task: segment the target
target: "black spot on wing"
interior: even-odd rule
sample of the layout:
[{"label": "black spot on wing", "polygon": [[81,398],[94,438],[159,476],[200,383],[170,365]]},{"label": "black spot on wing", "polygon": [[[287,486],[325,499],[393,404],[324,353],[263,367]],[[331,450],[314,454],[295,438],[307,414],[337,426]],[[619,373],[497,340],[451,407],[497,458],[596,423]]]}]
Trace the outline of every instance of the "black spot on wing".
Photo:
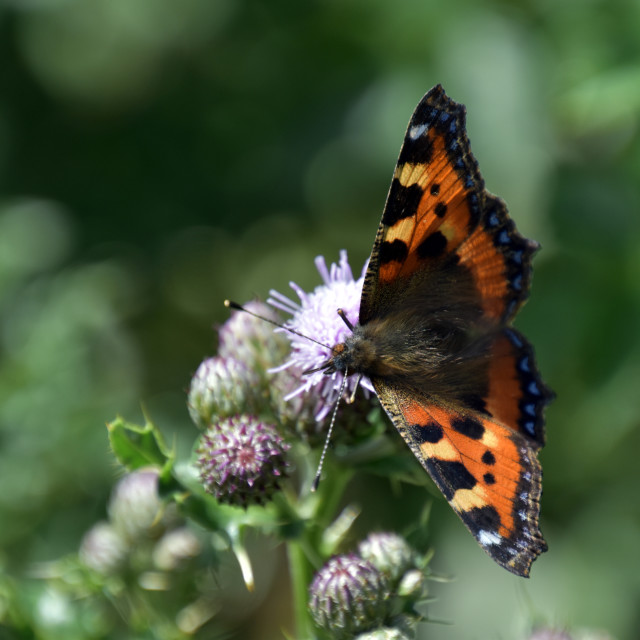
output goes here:
[{"label": "black spot on wing", "polygon": [[456,491],[460,489],[472,489],[476,484],[476,480],[473,475],[469,472],[463,463],[456,461],[441,460],[434,458],[429,458],[426,462],[427,469],[434,479],[440,488],[447,500],[451,500]]},{"label": "black spot on wing", "polygon": [[430,191],[431,195],[437,196],[439,194],[440,190],[440,184],[436,183],[433,183],[430,188]]},{"label": "black spot on wing", "polygon": [[495,484],[495,476],[491,473],[485,473],[483,476],[483,480],[487,485],[491,485]]},{"label": "black spot on wing", "polygon": [[491,451],[487,450],[486,450],[482,456],[481,460],[485,464],[491,466],[495,464],[496,460],[494,455]]},{"label": "black spot on wing", "polygon": [[487,505],[487,506],[474,508],[464,513],[464,519],[474,534],[476,534],[481,530],[495,532],[501,527],[501,520],[497,511],[494,507]]},{"label": "black spot on wing", "polygon": [[452,422],[452,428],[459,433],[475,440],[478,440],[482,438],[485,432],[484,428],[480,422],[472,418],[466,418],[454,419]]},{"label": "black spot on wing", "polygon": [[424,425],[415,424],[413,425],[407,425],[407,431],[410,437],[419,445],[423,443],[431,443],[433,444],[439,442],[443,437],[444,433],[442,427],[436,423],[429,423]]},{"label": "black spot on wing", "polygon": [[379,258],[380,264],[386,264],[393,261],[402,262],[407,258],[408,250],[406,243],[398,239],[397,239],[392,242],[384,241],[380,246]]},{"label": "black spot on wing", "polygon": [[[466,110],[464,105],[455,102],[448,97],[441,86],[437,85],[426,94],[418,105],[412,117],[404,144],[408,146],[413,132],[414,136],[419,131],[429,131],[431,136],[437,135],[442,137],[449,162],[454,167],[471,199],[468,200],[473,226],[477,223],[480,217],[480,196],[484,189],[484,183],[478,169],[477,163],[471,152],[468,138],[466,134]],[[421,138],[427,137],[424,133]]]},{"label": "black spot on wing", "polygon": [[443,218],[446,214],[447,210],[447,206],[446,204],[442,202],[438,202],[435,207],[434,210],[435,215],[441,218]]},{"label": "black spot on wing", "polygon": [[425,238],[417,247],[417,253],[420,258],[435,258],[441,256],[445,251],[447,244],[447,240],[443,233],[439,231],[435,231]]},{"label": "black spot on wing", "polygon": [[423,190],[419,185],[415,184],[404,187],[396,177],[392,182],[382,220],[383,225],[393,226],[401,220],[415,215],[419,204],[423,195]]}]

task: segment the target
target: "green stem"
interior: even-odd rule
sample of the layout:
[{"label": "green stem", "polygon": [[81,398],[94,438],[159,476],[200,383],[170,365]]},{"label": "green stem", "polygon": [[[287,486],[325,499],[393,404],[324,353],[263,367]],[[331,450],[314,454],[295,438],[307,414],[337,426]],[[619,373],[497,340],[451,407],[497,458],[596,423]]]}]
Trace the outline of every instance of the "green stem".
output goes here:
[{"label": "green stem", "polygon": [[344,494],[345,488],[355,473],[352,470],[343,466],[331,463],[326,463],[327,469],[327,473],[321,482],[318,491],[320,499],[315,517],[318,524],[323,528],[327,526],[336,516],[336,513]]},{"label": "green stem", "polygon": [[308,609],[308,587],[311,577],[312,570],[302,546],[299,542],[292,540],[288,540],[287,545],[290,577],[291,576],[295,618],[296,626],[296,637],[300,640],[306,640],[314,637],[313,625],[310,619]]},{"label": "green stem", "polygon": [[[318,568],[324,559],[321,545],[322,533],[335,517],[346,487],[353,474],[352,470],[327,460],[323,479],[319,487],[317,496],[303,495],[299,498],[302,504],[307,500],[312,500],[317,503],[309,520],[304,520],[304,527],[296,537],[290,537],[287,541],[287,547],[296,625],[296,637],[300,640],[307,640],[315,638],[315,628],[309,614],[308,605],[308,589],[314,570]],[[309,474],[314,472],[314,468],[308,464],[302,466],[304,475],[310,480]],[[296,512],[295,517],[285,518],[294,521],[300,517]],[[280,504],[281,514],[286,514],[284,506]],[[312,482],[302,482],[303,486],[310,487]],[[302,512],[306,511],[302,505]]]}]

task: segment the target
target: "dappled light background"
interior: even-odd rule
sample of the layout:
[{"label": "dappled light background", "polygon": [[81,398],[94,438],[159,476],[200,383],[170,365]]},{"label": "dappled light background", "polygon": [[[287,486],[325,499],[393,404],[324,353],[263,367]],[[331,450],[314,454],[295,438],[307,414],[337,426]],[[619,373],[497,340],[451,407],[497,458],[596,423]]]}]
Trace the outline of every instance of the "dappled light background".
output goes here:
[{"label": "dappled light background", "polygon": [[[265,297],[271,287],[285,292],[291,279],[307,289],[319,283],[312,259],[320,253],[333,262],[344,247],[356,273],[369,254],[406,124],[420,97],[437,82],[468,109],[468,134],[489,190],[505,198],[522,234],[540,240],[531,300],[516,322],[535,344],[542,374],[559,396],[548,412],[548,443],[541,455],[545,477],[541,525],[551,549],[534,564],[530,581],[517,578],[490,562],[442,499],[435,497],[430,523],[435,569],[456,581],[435,585],[429,616],[451,624],[424,624],[423,638],[521,638],[535,622],[574,629],[600,629],[621,640],[640,636],[640,162],[640,3],[621,0],[525,0],[382,1],[94,0],[0,0],[0,534],[2,570],[37,595],[38,585],[27,579],[30,565],[76,550],[83,532],[104,515],[107,496],[119,473],[108,449],[105,423],[119,413],[138,420],[142,403],[184,454],[197,436],[185,407],[185,389],[200,360],[216,350],[215,326],[227,317],[222,300]],[[285,568],[267,540],[254,540],[258,590],[249,597],[233,562],[222,569],[224,607],[214,623],[233,637],[278,638],[292,625]],[[401,528],[431,496],[422,489],[395,488],[367,478],[347,496],[363,507],[359,530]]]}]

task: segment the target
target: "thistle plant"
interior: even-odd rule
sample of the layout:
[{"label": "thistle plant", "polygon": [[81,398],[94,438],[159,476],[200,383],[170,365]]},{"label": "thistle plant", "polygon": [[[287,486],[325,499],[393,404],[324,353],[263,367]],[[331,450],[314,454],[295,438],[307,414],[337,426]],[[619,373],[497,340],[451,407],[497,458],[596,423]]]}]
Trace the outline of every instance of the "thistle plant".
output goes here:
[{"label": "thistle plant", "polygon": [[[119,601],[126,589],[170,590],[185,566],[201,574],[182,600],[176,599],[162,612],[165,626],[157,625],[155,638],[191,636],[216,615],[203,573],[214,571],[223,555],[235,556],[248,591],[261,584],[246,540],[249,533],[267,535],[287,546],[296,628],[289,631],[289,638],[412,638],[425,614],[422,605],[427,595],[429,553],[422,535],[425,516],[418,511],[410,541],[399,532],[372,533],[358,542],[358,506],[343,503],[346,488],[362,472],[423,482],[427,481],[408,452],[394,445],[369,380],[342,379],[342,373],[313,371],[328,357],[320,343],[331,345],[345,338],[348,328],[335,311],[341,307],[352,323],[356,321],[364,276],[354,279],[344,251],[338,263],[328,267],[321,257],[315,261],[323,283],[309,293],[292,283],[298,301],[272,290],[267,304],[253,301],[243,307],[250,312],[234,311],[218,331],[220,349],[199,365],[188,389],[187,408],[194,425],[194,442],[190,459],[179,459],[150,418],[141,427],[119,418],[108,424],[109,441],[116,458],[128,471],[114,490],[106,519],[86,533],[79,555],[80,564],[102,591],[110,584],[110,601]],[[330,413],[337,409],[334,449],[329,453],[317,492],[312,487]],[[135,598],[117,605],[133,622],[140,613],[130,609]],[[166,621],[167,612],[172,611],[173,626]],[[282,329],[268,323],[282,323]]]}]

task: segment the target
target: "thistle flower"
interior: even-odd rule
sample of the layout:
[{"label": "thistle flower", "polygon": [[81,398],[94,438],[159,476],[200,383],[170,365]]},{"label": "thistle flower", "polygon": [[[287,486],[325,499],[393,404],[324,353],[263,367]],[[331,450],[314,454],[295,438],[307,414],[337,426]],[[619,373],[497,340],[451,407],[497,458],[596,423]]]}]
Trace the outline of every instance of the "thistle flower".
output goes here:
[{"label": "thistle flower", "polygon": [[353,554],[334,557],[317,572],[309,589],[310,599],[309,606],[312,617],[318,626],[330,633],[332,638],[350,638],[359,633],[376,628],[383,623],[386,613],[386,602],[389,596],[388,584],[384,576],[369,562]]},{"label": "thistle flower", "polygon": [[[291,343],[291,352],[287,361],[271,371],[278,372],[290,368],[299,379],[299,384],[283,398],[289,400],[313,390],[314,415],[317,421],[322,421],[336,402],[343,377],[342,373],[337,372],[327,375],[320,370],[302,377],[303,371],[321,366],[330,356],[330,349],[336,344],[344,341],[350,330],[336,312],[341,307],[351,324],[357,324],[361,294],[366,266],[358,280],[354,280],[348,261],[346,251],[341,251],[339,263],[328,268],[323,257],[316,258],[315,263],[324,284],[319,286],[311,293],[305,292],[293,282],[289,284],[300,300],[296,302],[273,289],[267,302],[274,307],[292,315],[284,325],[321,343],[316,343],[293,334],[286,333]],[[355,377],[348,381],[345,391],[348,398],[355,389],[356,381]],[[373,392],[370,381],[363,379],[362,386]]]},{"label": "thistle flower", "polygon": [[250,366],[232,357],[217,357],[206,359],[201,363],[192,379],[188,396],[188,409],[193,422],[201,428],[206,428],[211,422],[214,417],[226,417],[237,414],[243,411],[252,411],[256,409],[260,401],[260,380],[258,375]]},{"label": "thistle flower", "polygon": [[197,465],[205,490],[215,496],[220,502],[239,505],[245,507],[253,503],[261,504],[268,500],[279,487],[280,481],[288,475],[290,468],[286,453],[290,447],[281,437],[274,426],[260,421],[254,417],[245,415],[224,419],[212,425],[202,437],[197,452]]}]

